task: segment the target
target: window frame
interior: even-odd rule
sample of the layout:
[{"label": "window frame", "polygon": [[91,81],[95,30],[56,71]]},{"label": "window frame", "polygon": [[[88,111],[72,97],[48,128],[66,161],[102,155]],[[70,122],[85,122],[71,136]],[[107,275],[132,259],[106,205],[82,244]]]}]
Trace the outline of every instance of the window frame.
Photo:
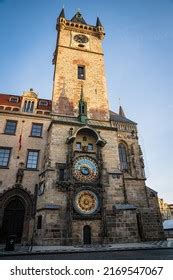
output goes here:
[{"label": "window frame", "polygon": [[[82,143],[80,142],[76,142],[76,149],[77,151],[81,151],[82,149]],[[80,147],[78,147],[79,144]]]},{"label": "window frame", "polygon": [[[86,69],[85,65],[78,65],[77,70],[77,78],[80,80],[86,80]],[[79,69],[83,69],[83,76],[82,73],[80,73]]]},{"label": "window frame", "polygon": [[8,169],[9,167],[9,163],[10,161],[12,148],[10,147],[6,147],[0,146],[0,151],[1,149],[8,150],[9,150],[9,154],[8,158],[7,165],[0,165],[0,169]]},{"label": "window frame", "polygon": [[[88,143],[87,148],[88,151],[91,152],[94,150],[94,147],[93,143]],[[91,147],[92,147],[92,149],[88,148]]]},{"label": "window frame", "polygon": [[[42,138],[43,130],[43,123],[32,123],[30,137]],[[37,125],[41,127],[40,135],[39,136],[37,135],[33,135],[33,126],[36,125]]]},{"label": "window frame", "polygon": [[59,181],[65,181],[65,168],[64,167],[60,167],[59,170]]},{"label": "window frame", "polygon": [[26,99],[25,98],[23,105],[22,112],[27,113],[34,113],[34,111],[35,101],[31,99],[32,100]]},{"label": "window frame", "polygon": [[[9,135],[16,135],[17,125],[18,121],[14,120],[8,120],[7,118],[4,130],[4,134]],[[8,122],[15,123],[15,131],[12,133],[6,131]]]},{"label": "window frame", "polygon": [[37,218],[37,229],[42,229],[42,224],[43,216],[42,215],[38,215]]},{"label": "window frame", "polygon": [[[128,172],[130,167],[129,163],[129,159],[127,145],[125,143],[121,142],[118,145],[119,163],[120,161],[120,170],[126,171]],[[124,158],[125,156],[125,160],[124,162]],[[122,148],[123,146],[123,150]]]},{"label": "window frame", "polygon": [[48,105],[48,100],[39,100],[38,105],[44,107],[48,107],[49,103]]},{"label": "window frame", "polygon": [[[38,167],[39,161],[40,150],[32,149],[28,149],[27,151],[26,166],[26,170],[33,170],[38,171]],[[37,152],[38,156],[37,157],[36,167],[35,168],[29,167],[27,167],[28,163],[29,155],[30,152]]]},{"label": "window frame", "polygon": [[[9,98],[9,102],[15,104],[19,103],[19,97],[12,96]],[[15,101],[14,102],[14,100],[15,100]]]}]

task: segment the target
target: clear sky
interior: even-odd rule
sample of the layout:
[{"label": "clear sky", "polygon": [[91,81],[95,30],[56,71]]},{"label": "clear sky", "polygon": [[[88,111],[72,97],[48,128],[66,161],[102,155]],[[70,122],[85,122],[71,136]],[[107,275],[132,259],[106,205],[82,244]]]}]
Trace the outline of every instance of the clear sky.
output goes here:
[{"label": "clear sky", "polygon": [[106,35],[104,43],[107,83],[111,110],[118,111],[119,97],[127,117],[137,122],[139,131],[140,141],[144,154],[148,186],[158,191],[159,196],[173,204],[173,76],[173,0],[89,0],[85,1],[77,0],[0,0],[0,92],[20,95],[23,91],[33,88],[43,98],[51,98],[52,87],[53,67],[51,63],[55,47],[56,37],[55,23],[57,17],[64,4],[67,19],[71,19],[75,12],[80,9],[87,23],[94,25],[98,15],[105,28]]}]

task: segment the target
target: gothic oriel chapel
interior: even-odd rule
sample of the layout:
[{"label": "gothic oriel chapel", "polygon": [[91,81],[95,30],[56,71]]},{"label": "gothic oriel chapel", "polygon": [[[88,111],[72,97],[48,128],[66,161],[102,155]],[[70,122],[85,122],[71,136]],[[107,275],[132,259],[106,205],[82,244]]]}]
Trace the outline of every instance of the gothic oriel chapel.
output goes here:
[{"label": "gothic oriel chapel", "polygon": [[164,238],[160,212],[158,202],[157,193],[146,186],[143,156],[138,140],[137,124],[126,117],[121,105],[117,114],[109,110],[107,89],[104,68],[104,56],[102,46],[102,42],[104,38],[104,29],[98,17],[95,26],[86,23],[80,12],[77,12],[71,20],[66,19],[63,8],[58,18],[56,26],[58,33],[56,46],[53,59],[54,69],[52,100],[39,99],[36,93],[31,89],[19,95],[0,94],[0,114],[1,118],[0,127],[0,241],[4,243],[8,235],[15,234],[17,243],[30,244],[31,240],[36,244],[52,245],[89,244],[98,244],[124,242],[137,242]]}]

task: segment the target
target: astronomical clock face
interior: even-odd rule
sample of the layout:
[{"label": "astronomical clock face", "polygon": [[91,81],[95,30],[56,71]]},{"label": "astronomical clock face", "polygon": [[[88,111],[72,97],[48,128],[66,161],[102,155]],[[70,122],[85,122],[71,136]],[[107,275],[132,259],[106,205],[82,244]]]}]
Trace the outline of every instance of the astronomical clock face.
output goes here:
[{"label": "astronomical clock face", "polygon": [[82,156],[75,159],[73,166],[73,177],[77,180],[81,182],[93,182],[97,180],[98,178],[98,167],[94,159],[87,157]]},{"label": "astronomical clock face", "polygon": [[96,211],[97,211],[99,206],[98,199],[95,193],[91,191],[87,190],[83,190],[83,191],[78,192],[76,196],[75,197],[74,203],[74,207],[78,213],[87,215],[92,214]]},{"label": "astronomical clock face", "polygon": [[89,41],[88,37],[82,34],[78,34],[74,36],[74,40],[79,43],[85,44],[86,43]]}]

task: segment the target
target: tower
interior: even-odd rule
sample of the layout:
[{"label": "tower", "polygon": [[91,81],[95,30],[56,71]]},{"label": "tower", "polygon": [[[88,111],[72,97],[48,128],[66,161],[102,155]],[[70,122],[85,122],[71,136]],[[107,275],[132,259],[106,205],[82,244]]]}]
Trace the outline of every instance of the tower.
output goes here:
[{"label": "tower", "polygon": [[37,244],[63,245],[72,244],[95,244],[125,242],[136,242],[142,240],[150,240],[154,237],[158,239],[164,237],[160,221],[160,214],[157,202],[157,196],[154,191],[146,187],[145,182],[144,163],[141,149],[138,142],[137,124],[126,117],[121,106],[118,114],[109,111],[104,68],[104,57],[102,47],[102,41],[104,37],[104,29],[98,17],[95,26],[87,24],[79,11],[74,16],[71,20],[66,20],[64,8],[58,17],[57,24],[58,36],[53,60],[54,68],[52,103],[52,108],[42,169],[40,176],[37,204],[36,225],[34,239]]},{"label": "tower", "polygon": [[104,57],[102,47],[102,41],[104,37],[104,29],[99,19],[97,18],[96,26],[94,26],[87,24],[79,11],[75,15],[71,20],[66,20],[64,10],[62,10],[57,20],[57,32],[58,30],[57,42],[53,62],[55,66],[54,71],[54,80],[52,102],[52,112],[59,115],[74,116],[78,116],[78,105],[81,93],[81,85],[83,88],[85,102],[87,102],[87,118],[92,119],[107,121],[109,120],[109,114],[107,93],[104,69]]}]

